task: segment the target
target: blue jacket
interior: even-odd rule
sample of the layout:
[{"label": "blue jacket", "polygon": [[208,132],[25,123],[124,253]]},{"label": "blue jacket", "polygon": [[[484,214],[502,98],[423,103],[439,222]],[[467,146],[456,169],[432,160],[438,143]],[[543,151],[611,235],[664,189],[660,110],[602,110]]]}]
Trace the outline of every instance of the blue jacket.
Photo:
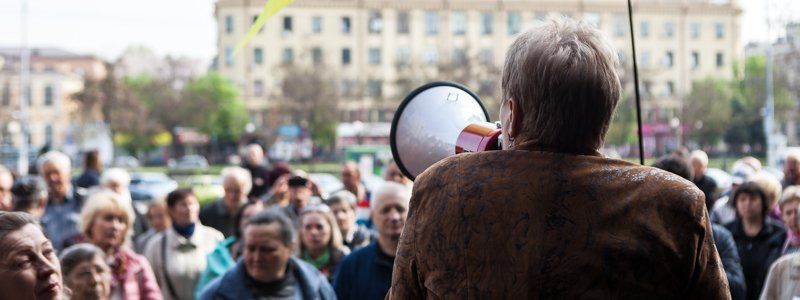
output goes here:
[{"label": "blue jacket", "polygon": [[393,258],[380,252],[380,248],[376,242],[373,242],[367,246],[357,250],[345,258],[339,265],[337,273],[334,282],[334,289],[339,300],[356,299],[384,299],[391,285],[392,278]]},{"label": "blue jacket", "polygon": [[[291,257],[288,263],[292,264],[296,281],[296,292],[295,299],[316,300],[320,300],[337,299],[333,289],[324,276],[312,266],[295,257]],[[229,300],[242,300],[251,299],[252,294],[247,288],[245,274],[246,270],[242,260],[239,260],[234,268],[225,273],[222,277],[215,278],[202,293],[200,300],[224,299]]]},{"label": "blue jacket", "polygon": [[745,281],[740,260],[734,239],[730,232],[723,226],[712,223],[712,229],[716,246],[728,280],[730,293],[732,297],[732,300],[741,300],[745,299],[746,291]]},{"label": "blue jacket", "polygon": [[234,267],[236,263],[227,248],[236,241],[236,237],[232,236],[218,244],[214,251],[207,255],[207,265],[205,271],[202,273],[195,291],[195,298],[200,298],[201,293],[203,292],[205,288],[212,280],[221,276]]}]

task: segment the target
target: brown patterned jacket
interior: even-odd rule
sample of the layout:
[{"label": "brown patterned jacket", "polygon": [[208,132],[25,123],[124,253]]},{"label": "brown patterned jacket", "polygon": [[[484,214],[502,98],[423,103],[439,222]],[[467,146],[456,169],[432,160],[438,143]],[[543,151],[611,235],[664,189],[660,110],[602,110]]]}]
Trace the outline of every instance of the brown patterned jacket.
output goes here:
[{"label": "brown patterned jacket", "polygon": [[472,299],[730,299],[727,282],[715,245],[702,193],[690,182],[664,171],[603,157],[520,150],[507,150],[457,155],[441,161],[419,176],[415,183],[408,220],[401,238],[394,266],[392,286],[387,299],[454,298]]}]

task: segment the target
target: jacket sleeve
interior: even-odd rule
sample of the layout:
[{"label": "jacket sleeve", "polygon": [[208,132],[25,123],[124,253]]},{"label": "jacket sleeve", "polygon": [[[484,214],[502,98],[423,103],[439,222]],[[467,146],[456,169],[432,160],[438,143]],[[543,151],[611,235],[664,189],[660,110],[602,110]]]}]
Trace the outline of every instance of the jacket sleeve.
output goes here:
[{"label": "jacket sleeve", "polygon": [[777,261],[771,266],[763,287],[760,299],[765,300],[781,299],[781,292],[783,280],[787,277],[783,274],[787,265],[791,265],[792,260],[785,257],[786,258]]},{"label": "jacket sleeve", "polygon": [[327,300],[336,300],[337,296],[333,288],[326,277],[324,275],[320,274],[320,278],[321,284],[319,291],[320,295],[320,299]]},{"label": "jacket sleeve", "polygon": [[731,296],[733,300],[741,300],[745,299],[746,291],[746,286],[738,252],[733,238],[729,231],[725,228],[721,226],[712,224],[715,241],[716,246],[726,274],[730,290]]},{"label": "jacket sleeve", "polygon": [[716,248],[712,228],[702,192],[695,188],[692,199],[688,202],[689,210],[694,217],[694,221],[691,225],[692,229],[686,228],[696,234],[693,244],[695,251],[693,262],[692,273],[687,294],[687,298],[694,299],[730,299],[731,297],[723,266]]},{"label": "jacket sleeve", "polygon": [[141,295],[141,299],[146,300],[159,300],[163,299],[162,293],[158,284],[154,273],[151,267],[149,262],[142,258],[142,277],[143,281]]}]

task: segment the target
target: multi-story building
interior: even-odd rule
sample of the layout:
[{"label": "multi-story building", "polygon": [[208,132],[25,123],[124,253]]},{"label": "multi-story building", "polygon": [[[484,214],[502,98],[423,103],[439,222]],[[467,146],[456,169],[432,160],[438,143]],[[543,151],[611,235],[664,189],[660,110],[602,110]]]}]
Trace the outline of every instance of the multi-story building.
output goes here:
[{"label": "multi-story building", "polygon": [[[75,112],[78,106],[70,95],[83,89],[84,77],[99,79],[106,76],[106,69],[101,61],[91,56],[78,55],[58,49],[48,48],[35,48],[30,51],[29,101],[27,121],[29,131],[27,139],[33,150],[49,143],[53,148],[60,148],[67,144],[69,139],[68,131],[75,122]],[[8,146],[18,146],[23,140],[20,129],[19,110],[21,101],[20,66],[20,50],[15,48],[0,48],[0,144]]]},{"label": "multi-story building", "polygon": [[[500,79],[497,75],[509,45],[520,32],[551,15],[562,15],[586,20],[605,31],[616,45],[625,70],[631,69],[631,39],[625,1],[593,0],[415,0],[398,1],[378,0],[298,0],[274,15],[238,55],[233,55],[234,48],[246,33],[267,0],[217,0],[215,14],[218,24],[218,54],[216,68],[236,84],[250,113],[251,121],[258,126],[268,126],[280,121],[272,111],[280,94],[280,65],[289,61],[299,65],[323,66],[334,74],[345,101],[340,105],[343,120],[389,121],[395,107],[408,91],[407,79],[453,79],[451,75],[431,66],[446,64],[457,69],[467,64],[494,66],[471,73],[484,76],[480,78],[465,77],[470,88],[486,91],[482,97],[489,103],[497,100]],[[735,62],[741,58],[740,31],[741,8],[738,1],[686,0],[634,0],[634,26],[646,121],[659,124],[675,116],[693,81],[709,77],[732,78]],[[351,93],[352,85],[364,85],[363,93]]]}]

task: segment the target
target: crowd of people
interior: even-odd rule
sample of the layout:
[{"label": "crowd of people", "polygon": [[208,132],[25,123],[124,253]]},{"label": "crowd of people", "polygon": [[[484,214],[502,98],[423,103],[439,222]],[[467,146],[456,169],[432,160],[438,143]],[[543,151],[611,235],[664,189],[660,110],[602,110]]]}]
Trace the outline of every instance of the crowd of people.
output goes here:
[{"label": "crowd of people", "polygon": [[653,166],[673,173],[696,184],[706,197],[706,203],[717,249],[727,276],[730,292],[733,299],[790,299],[800,291],[800,281],[797,276],[799,269],[795,262],[800,262],[800,229],[797,218],[800,196],[800,153],[790,152],[785,158],[782,181],[776,176],[763,169],[759,160],[752,157],[746,157],[734,162],[730,186],[718,187],[716,182],[707,175],[708,157],[704,151],[696,150],[690,153],[686,151],[676,151],[656,161]]},{"label": "crowd of people", "polygon": [[126,170],[117,168],[103,169],[95,151],[86,155],[83,173],[73,181],[71,159],[58,151],[47,152],[37,160],[36,174],[15,178],[9,170],[0,166],[0,260],[0,290],[9,292],[10,299],[46,299],[382,299],[390,288],[393,260],[409,207],[411,184],[394,163],[386,168],[386,182],[373,192],[365,187],[356,163],[348,162],[342,165],[343,188],[328,195],[302,170],[294,170],[286,163],[267,164],[259,145],[246,147],[245,164],[222,169],[221,176],[224,196],[202,207],[191,189],[179,188],[148,204],[146,212],[138,213],[129,193],[130,176]]}]

